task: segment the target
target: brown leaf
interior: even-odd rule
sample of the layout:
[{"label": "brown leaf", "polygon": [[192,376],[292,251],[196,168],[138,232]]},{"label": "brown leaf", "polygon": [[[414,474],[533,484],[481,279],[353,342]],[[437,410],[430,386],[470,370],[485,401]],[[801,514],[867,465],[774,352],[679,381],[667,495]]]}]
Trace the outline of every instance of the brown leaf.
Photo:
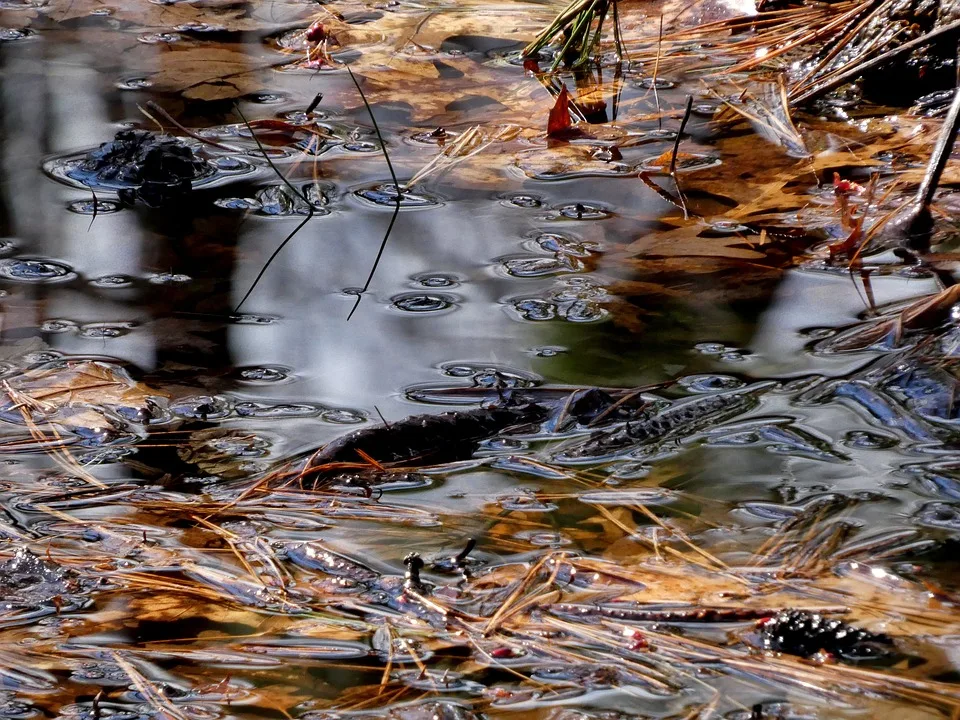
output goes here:
[{"label": "brown leaf", "polygon": [[203,45],[180,48],[175,47],[160,56],[161,69],[151,77],[157,90],[169,92],[180,92],[187,98],[201,100],[220,100],[238,97],[264,88],[269,82],[262,76],[272,65],[248,54],[242,46],[232,45]]},{"label": "brown leaf", "polygon": [[30,370],[9,380],[10,387],[44,405],[59,407],[71,405],[120,406],[136,406],[145,402],[148,397],[164,395],[164,393],[132,380],[126,371],[118,366],[98,361],[79,361],[36,370]]},{"label": "brown leaf", "polygon": [[628,177],[637,173],[638,169],[630,163],[605,158],[603,153],[597,153],[597,148],[585,145],[551,142],[548,147],[537,146],[518,154],[516,164],[528,177],[541,180],[552,180],[585,176],[604,177]]},{"label": "brown leaf", "polygon": [[38,16],[38,10],[32,7],[10,9],[10,8],[0,9],[0,26],[7,28],[14,28],[19,29],[28,27],[32,24],[32,20]]},{"label": "brown leaf", "polygon": [[36,421],[40,417],[69,429],[83,428],[88,429],[108,427],[113,424],[108,411],[118,408],[149,409],[151,397],[166,396],[162,392],[135,381],[119,366],[99,361],[67,361],[67,363],[26,371],[7,380],[6,404],[7,419],[17,421],[21,415],[25,422],[28,417]]},{"label": "brown leaf", "polygon": [[648,257],[718,257],[749,260],[761,260],[765,258],[764,252],[743,246],[747,243],[744,238],[737,235],[726,235],[719,237],[700,237],[705,228],[701,223],[692,223],[668,231],[645,235],[627,246],[627,252]]}]

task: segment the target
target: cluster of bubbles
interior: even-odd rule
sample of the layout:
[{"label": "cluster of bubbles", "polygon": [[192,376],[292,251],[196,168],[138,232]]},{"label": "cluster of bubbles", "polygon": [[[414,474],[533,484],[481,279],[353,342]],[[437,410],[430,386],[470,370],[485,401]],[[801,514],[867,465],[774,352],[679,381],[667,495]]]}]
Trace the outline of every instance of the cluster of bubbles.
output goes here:
[{"label": "cluster of bubbles", "polygon": [[73,333],[85,338],[104,339],[118,338],[127,334],[138,325],[134,322],[114,322],[78,323],[68,319],[48,319],[42,323],[40,328],[42,332],[52,334],[62,334]]},{"label": "cluster of bubbles", "polygon": [[750,355],[749,351],[715,342],[705,342],[694,345],[694,350],[702,355],[713,356],[722,361],[727,362],[741,362],[746,360]]},{"label": "cluster of bubbles", "polygon": [[[232,415],[243,417],[268,418],[295,418],[318,417],[321,421],[339,425],[364,423],[366,419],[365,414],[358,410],[331,407],[318,403],[297,402],[297,403],[238,400],[222,395],[199,395],[181,398],[169,404],[169,410],[176,418],[207,421],[224,419]],[[253,369],[247,369],[248,374]]]},{"label": "cluster of bubbles", "polygon": [[557,285],[538,294],[513,299],[510,304],[513,311],[523,320],[536,321],[564,320],[569,322],[584,323],[598,322],[607,319],[610,313],[603,305],[609,298],[607,291],[591,278],[583,276],[576,276],[563,279]]},{"label": "cluster of bubbles", "polygon": [[536,235],[527,245],[547,254],[529,254],[510,256],[500,259],[501,267],[506,274],[520,278],[538,277],[583,272],[586,267],[583,261],[596,253],[600,247],[595,243],[581,241],[562,233],[549,232]]},{"label": "cluster of bubbles", "polygon": [[252,198],[231,197],[221,198],[214,201],[215,205],[224,209],[248,211],[267,217],[284,217],[294,215],[325,215],[330,213],[329,206],[334,189],[331,184],[311,182],[303,185],[296,189],[296,193],[290,188],[284,185],[272,185],[259,189]]}]

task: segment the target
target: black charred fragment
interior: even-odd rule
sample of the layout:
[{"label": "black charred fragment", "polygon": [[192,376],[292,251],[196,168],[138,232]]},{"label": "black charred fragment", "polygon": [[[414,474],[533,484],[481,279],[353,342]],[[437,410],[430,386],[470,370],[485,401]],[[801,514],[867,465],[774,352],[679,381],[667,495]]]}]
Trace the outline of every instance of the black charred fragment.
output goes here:
[{"label": "black charred fragment", "polygon": [[514,407],[508,406],[442,413],[437,415],[415,415],[386,425],[382,424],[359,430],[333,441],[312,457],[307,469],[342,463],[365,463],[368,457],[383,465],[422,465],[447,463],[471,458],[482,442],[513,426],[542,422],[548,416],[548,409],[535,403]]}]

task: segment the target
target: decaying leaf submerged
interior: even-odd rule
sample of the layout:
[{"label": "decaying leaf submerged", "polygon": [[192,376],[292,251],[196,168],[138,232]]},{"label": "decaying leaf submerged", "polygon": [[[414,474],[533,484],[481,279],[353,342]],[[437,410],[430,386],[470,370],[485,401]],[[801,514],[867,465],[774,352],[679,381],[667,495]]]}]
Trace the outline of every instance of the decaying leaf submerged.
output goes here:
[{"label": "decaying leaf submerged", "polygon": [[431,415],[415,415],[393,423],[385,423],[356,431],[333,441],[310,456],[301,474],[316,484],[322,479],[343,478],[345,472],[359,472],[368,480],[378,473],[394,474],[405,469],[469,460],[484,442],[511,428],[528,426],[554,433],[599,428],[587,438],[575,441],[552,455],[550,460],[564,464],[587,464],[614,458],[643,446],[651,446],[665,439],[685,437],[748,411],[757,405],[759,395],[773,384],[766,382],[733,391],[696,397],[673,404],[632,391],[610,394],[597,388],[565,394],[559,402],[544,395],[536,402],[519,405],[511,404]]},{"label": "decaying leaf submerged", "polygon": [[592,462],[617,456],[643,445],[652,444],[681,432],[689,434],[709,424],[718,423],[747,411],[757,404],[759,394],[770,387],[773,383],[765,382],[735,391],[696,398],[670,406],[661,412],[652,412],[636,420],[611,429],[596,432],[587,439],[579,441],[559,452],[553,459],[562,462]]},{"label": "decaying leaf submerged", "polygon": [[[389,469],[399,466],[413,467],[454,462],[470,459],[483,442],[511,428],[540,425],[556,412],[557,397],[550,398],[545,395],[538,402],[506,403],[497,406],[437,414],[413,415],[396,422],[380,424],[353,432],[330,443],[312,455],[304,470],[304,475],[316,478],[339,473],[347,469]],[[634,392],[619,400],[596,387],[585,391],[562,395],[565,409],[561,414],[584,426],[603,418],[611,422],[634,418],[639,411],[629,402]]]}]

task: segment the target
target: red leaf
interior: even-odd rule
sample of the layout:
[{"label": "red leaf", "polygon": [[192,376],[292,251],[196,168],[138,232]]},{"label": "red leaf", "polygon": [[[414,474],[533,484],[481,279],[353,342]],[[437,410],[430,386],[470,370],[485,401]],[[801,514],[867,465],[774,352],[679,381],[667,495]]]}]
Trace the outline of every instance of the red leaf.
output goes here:
[{"label": "red leaf", "polygon": [[845,196],[853,194],[862,194],[866,188],[851,180],[841,179],[839,173],[833,172],[833,185],[836,196]]},{"label": "red leaf", "polygon": [[309,27],[306,33],[306,38],[308,42],[315,43],[319,43],[326,39],[327,35],[326,31],[322,23],[317,22]]},{"label": "red leaf", "polygon": [[569,95],[566,87],[564,84],[554,106],[550,112],[548,120],[547,133],[548,137],[555,137],[562,136],[568,133],[572,126],[569,109]]}]

